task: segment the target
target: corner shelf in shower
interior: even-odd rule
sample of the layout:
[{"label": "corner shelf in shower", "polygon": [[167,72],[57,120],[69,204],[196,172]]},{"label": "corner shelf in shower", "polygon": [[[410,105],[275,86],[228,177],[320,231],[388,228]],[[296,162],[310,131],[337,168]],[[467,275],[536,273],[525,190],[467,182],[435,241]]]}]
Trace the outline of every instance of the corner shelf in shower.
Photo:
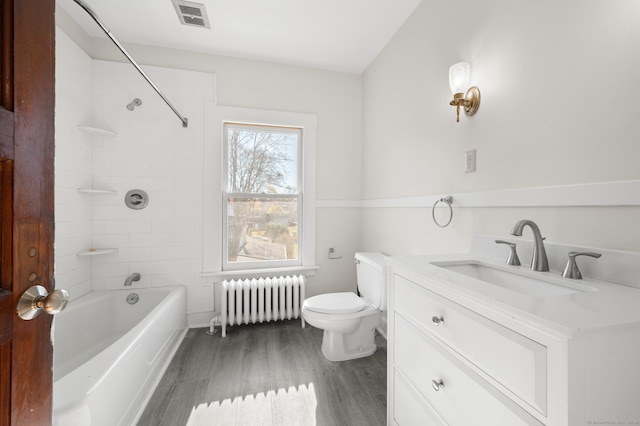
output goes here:
[{"label": "corner shelf in shower", "polygon": [[85,132],[95,136],[109,136],[113,137],[117,135],[115,132],[105,129],[89,126],[78,126],[79,129]]},{"label": "corner shelf in shower", "polygon": [[83,188],[79,188],[76,190],[80,193],[102,194],[116,194],[117,192],[118,191],[106,189],[101,189]]},{"label": "corner shelf in shower", "polygon": [[117,252],[119,250],[116,248],[106,248],[102,249],[92,249],[84,251],[78,252],[77,255],[82,257],[85,256],[96,256],[108,254]]}]

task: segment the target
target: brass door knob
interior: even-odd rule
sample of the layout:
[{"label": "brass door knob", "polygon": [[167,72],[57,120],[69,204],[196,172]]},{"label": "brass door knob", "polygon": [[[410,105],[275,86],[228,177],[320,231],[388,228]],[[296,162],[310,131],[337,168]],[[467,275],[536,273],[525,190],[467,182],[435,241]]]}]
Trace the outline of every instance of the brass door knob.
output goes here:
[{"label": "brass door knob", "polygon": [[43,311],[51,315],[54,315],[62,311],[68,303],[69,297],[68,293],[65,289],[54,290],[49,294],[44,287],[39,285],[35,285],[26,290],[18,301],[17,312],[20,317],[25,320],[30,320],[40,315]]}]

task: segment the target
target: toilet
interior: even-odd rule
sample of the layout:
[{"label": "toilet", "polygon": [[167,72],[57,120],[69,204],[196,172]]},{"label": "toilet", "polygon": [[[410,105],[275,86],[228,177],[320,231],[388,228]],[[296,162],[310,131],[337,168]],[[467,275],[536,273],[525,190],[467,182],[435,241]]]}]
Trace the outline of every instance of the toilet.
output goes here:
[{"label": "toilet", "polygon": [[355,259],[358,290],[361,297],[352,292],[329,293],[310,297],[303,302],[302,313],[304,320],[313,326],[324,330],[322,346],[322,353],[329,361],[342,361],[364,357],[372,355],[376,351],[375,336],[375,329],[380,325],[382,312],[386,307],[386,268],[384,264],[384,255],[379,253],[355,253]]}]

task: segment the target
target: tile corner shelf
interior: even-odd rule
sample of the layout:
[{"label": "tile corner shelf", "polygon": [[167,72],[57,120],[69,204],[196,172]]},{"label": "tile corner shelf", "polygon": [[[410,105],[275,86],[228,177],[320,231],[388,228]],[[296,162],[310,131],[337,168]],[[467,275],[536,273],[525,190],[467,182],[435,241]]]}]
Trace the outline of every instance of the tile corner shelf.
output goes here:
[{"label": "tile corner shelf", "polygon": [[78,251],[77,256],[95,256],[108,254],[117,252],[119,250],[116,248],[105,248],[103,249],[92,249],[84,251],[79,252]]},{"label": "tile corner shelf", "polygon": [[116,194],[117,192],[118,191],[107,189],[101,189],[83,188],[79,188],[76,190],[80,193],[102,194]]},{"label": "tile corner shelf", "polygon": [[78,126],[79,129],[85,132],[95,136],[115,136],[118,134],[114,132],[106,129],[105,129],[89,126]]}]

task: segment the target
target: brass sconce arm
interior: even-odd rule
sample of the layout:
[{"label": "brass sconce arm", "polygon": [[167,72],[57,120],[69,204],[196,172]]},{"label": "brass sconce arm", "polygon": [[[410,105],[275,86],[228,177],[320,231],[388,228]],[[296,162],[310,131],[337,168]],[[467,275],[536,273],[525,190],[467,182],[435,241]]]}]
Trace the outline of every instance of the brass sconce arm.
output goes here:
[{"label": "brass sconce arm", "polygon": [[454,98],[450,103],[451,106],[456,106],[456,122],[459,122],[460,114],[460,108],[463,107],[464,111],[467,116],[471,116],[475,114],[479,108],[480,102],[480,92],[477,86],[473,86],[468,89],[466,93],[455,93]]},{"label": "brass sconce arm", "polygon": [[455,106],[456,106],[456,122],[459,122],[460,114],[460,109],[461,105],[464,105],[464,94],[462,93],[456,93],[455,95],[454,93],[454,98],[450,103],[450,105]]}]

